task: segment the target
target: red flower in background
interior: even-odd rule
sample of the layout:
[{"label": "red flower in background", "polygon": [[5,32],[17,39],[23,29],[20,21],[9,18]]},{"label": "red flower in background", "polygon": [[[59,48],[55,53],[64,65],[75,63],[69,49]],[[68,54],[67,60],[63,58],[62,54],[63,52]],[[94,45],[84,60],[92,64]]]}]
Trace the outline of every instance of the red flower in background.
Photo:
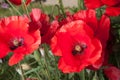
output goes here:
[{"label": "red flower in background", "polygon": [[109,67],[105,69],[104,70],[105,75],[106,75],[109,80],[120,80],[120,69],[117,68],[113,66],[112,66],[110,67]]},{"label": "red flower in background", "polygon": [[93,66],[94,68],[98,68],[102,65],[104,58],[104,50],[106,46],[106,43],[108,39],[109,31],[109,25],[110,23],[109,18],[103,15],[99,22],[95,15],[95,11],[93,10],[83,10],[74,14],[72,19],[74,20],[70,21],[67,21],[69,22],[62,25],[64,26],[61,26],[60,30],[57,31],[55,35],[52,39],[51,42],[51,46],[50,44],[53,54],[57,56],[61,56],[58,66],[60,70],[61,70],[65,73],[74,72],[78,72],[85,68],[89,66]]},{"label": "red flower in background", "polygon": [[94,9],[92,8],[98,8],[104,5],[108,6],[106,8],[105,14],[109,15],[110,16],[116,16],[120,15],[120,0],[93,0],[95,1],[89,0],[84,0],[86,7],[92,9],[90,8]]},{"label": "red flower in background", "polygon": [[37,30],[33,32],[29,32],[29,28],[28,21],[29,21],[27,17],[17,16],[10,16],[12,17],[4,18],[1,20],[0,21],[0,58],[4,58],[9,52],[12,52],[13,54],[10,59],[9,61],[9,65],[11,66],[18,63],[20,61],[25,57],[23,56],[30,54],[39,47],[41,41],[40,32],[41,31]]},{"label": "red flower in background", "polygon": [[40,29],[41,35],[41,42],[44,43],[49,43],[50,41],[50,40],[55,33],[57,29],[59,26],[58,20],[57,22],[56,20],[54,21],[50,24],[49,18],[48,15],[47,15],[41,12],[43,11],[39,10],[41,9],[36,8],[32,9],[32,12],[30,14],[31,20],[30,24],[29,22],[30,27],[29,31],[31,32],[37,29]]},{"label": "red flower in background", "polygon": [[[10,2],[16,5],[21,5],[22,4],[22,0],[9,0]],[[32,1],[30,0],[24,0],[26,1],[26,5],[27,5]]]}]

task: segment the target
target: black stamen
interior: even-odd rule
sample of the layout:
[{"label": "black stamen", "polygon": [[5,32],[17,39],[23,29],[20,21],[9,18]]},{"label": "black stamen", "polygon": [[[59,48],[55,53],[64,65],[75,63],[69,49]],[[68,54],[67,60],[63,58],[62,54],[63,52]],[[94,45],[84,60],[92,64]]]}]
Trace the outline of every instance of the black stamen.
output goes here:
[{"label": "black stamen", "polygon": [[83,53],[85,48],[87,48],[87,45],[83,43],[81,44],[79,44],[75,45],[72,51],[73,56],[74,55]]},{"label": "black stamen", "polygon": [[10,45],[10,49],[13,50],[14,50],[23,45],[24,45],[24,39],[22,38],[16,38],[12,40],[11,40],[9,44]]}]

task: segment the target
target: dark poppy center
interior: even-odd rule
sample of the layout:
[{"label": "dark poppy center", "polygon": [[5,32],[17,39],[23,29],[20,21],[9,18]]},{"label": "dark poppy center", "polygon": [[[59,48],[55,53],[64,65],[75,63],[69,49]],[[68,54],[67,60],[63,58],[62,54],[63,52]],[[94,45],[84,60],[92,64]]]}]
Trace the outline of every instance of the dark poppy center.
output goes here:
[{"label": "dark poppy center", "polygon": [[83,43],[81,44],[76,44],[73,48],[72,53],[73,55],[80,54],[84,52],[85,48],[87,48],[87,45]]},{"label": "dark poppy center", "polygon": [[19,47],[23,45],[24,43],[24,38],[13,38],[15,39],[11,39],[9,43],[10,49],[13,50],[14,50]]}]

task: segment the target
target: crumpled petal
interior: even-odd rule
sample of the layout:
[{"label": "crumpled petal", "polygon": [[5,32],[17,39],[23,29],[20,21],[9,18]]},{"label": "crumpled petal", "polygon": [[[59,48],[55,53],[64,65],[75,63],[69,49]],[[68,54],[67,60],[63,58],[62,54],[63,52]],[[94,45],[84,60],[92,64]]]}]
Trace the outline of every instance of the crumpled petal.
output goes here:
[{"label": "crumpled petal", "polygon": [[94,31],[97,29],[98,25],[98,21],[96,17],[96,13],[95,10],[90,9],[88,10],[81,10],[73,15],[73,18],[76,20],[82,20],[86,22]]}]

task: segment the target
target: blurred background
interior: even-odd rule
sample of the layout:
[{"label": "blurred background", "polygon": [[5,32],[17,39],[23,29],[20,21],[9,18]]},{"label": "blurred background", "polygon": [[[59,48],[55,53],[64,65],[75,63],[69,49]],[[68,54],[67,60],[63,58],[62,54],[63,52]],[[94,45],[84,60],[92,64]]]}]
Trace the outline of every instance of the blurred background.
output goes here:
[{"label": "blurred background", "polygon": [[[59,5],[58,0],[32,0],[32,3],[28,5],[30,6],[28,7],[35,8],[41,8],[41,4],[40,6],[41,2],[43,7],[44,5],[45,10],[44,8],[45,11],[44,12],[48,14],[49,14],[51,10],[53,5],[58,5],[58,3]],[[0,17],[9,16],[15,14],[17,13],[15,11],[14,14],[10,5],[9,6],[7,0],[0,0]],[[77,0],[63,0],[63,4],[65,8],[74,8],[78,6]],[[22,12],[23,8],[22,7],[18,7],[16,6],[19,11]]]}]

